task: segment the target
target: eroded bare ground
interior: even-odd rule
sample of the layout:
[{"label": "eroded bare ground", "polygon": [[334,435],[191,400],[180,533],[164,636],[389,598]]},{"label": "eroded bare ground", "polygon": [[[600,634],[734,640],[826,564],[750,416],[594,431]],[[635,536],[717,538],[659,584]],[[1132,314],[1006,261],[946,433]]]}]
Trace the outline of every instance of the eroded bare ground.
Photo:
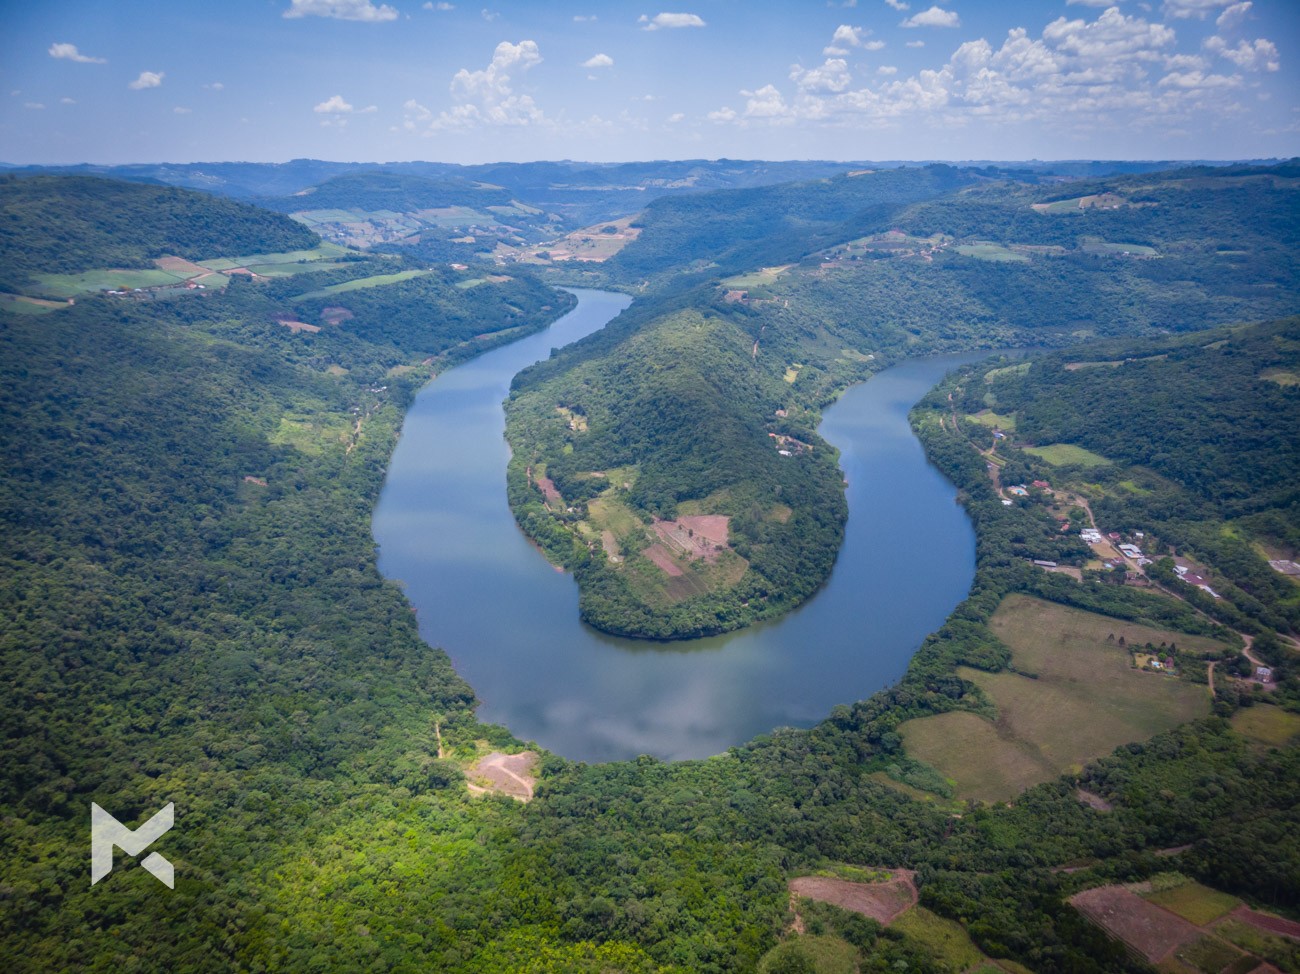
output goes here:
[{"label": "eroded bare ground", "polygon": [[516,754],[506,754],[502,752],[493,752],[479,759],[467,772],[467,784],[470,791],[475,794],[494,793],[506,795],[521,801],[528,801],[533,797],[536,780],[535,770],[538,759],[536,752],[527,751]]},{"label": "eroded bare ground", "polygon": [[915,904],[918,898],[913,870],[884,870],[891,875],[887,881],[876,883],[853,882],[832,877],[810,876],[793,878],[788,884],[792,894],[827,903],[869,917],[886,926]]}]

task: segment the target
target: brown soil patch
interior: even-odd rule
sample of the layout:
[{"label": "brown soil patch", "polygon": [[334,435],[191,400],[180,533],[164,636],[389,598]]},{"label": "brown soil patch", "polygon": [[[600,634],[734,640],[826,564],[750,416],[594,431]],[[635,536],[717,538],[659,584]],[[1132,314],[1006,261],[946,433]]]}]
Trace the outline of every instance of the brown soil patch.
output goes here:
[{"label": "brown soil patch", "polygon": [[1300,924],[1286,919],[1255,911],[1241,904],[1227,915],[1232,918],[1251,925],[1266,932],[1290,938],[1296,940],[1300,940]]},{"label": "brown soil patch", "polygon": [[608,558],[613,561],[621,560],[620,550],[614,533],[608,529],[602,530],[601,539],[603,548]]},{"label": "brown soil patch", "polygon": [[728,517],[719,515],[693,515],[681,517],[676,521],[664,521],[656,519],[652,527],[667,549],[678,555],[692,560],[702,558],[710,562],[716,561],[721,549],[726,549],[728,542]]},{"label": "brown soil patch", "polygon": [[913,870],[890,870],[891,879],[881,883],[860,883],[829,877],[808,876],[795,878],[788,885],[793,894],[834,905],[866,916],[886,925],[916,904],[918,897]]},{"label": "brown soil patch", "polygon": [[506,795],[521,801],[528,801],[533,797],[536,780],[535,768],[539,756],[530,750],[509,756],[502,752],[493,752],[478,760],[468,771],[469,786],[471,791],[477,793],[492,792]]},{"label": "brown soil patch", "polygon": [[1202,936],[1202,931],[1188,921],[1143,899],[1126,888],[1111,886],[1087,890],[1072,897],[1069,902],[1083,914],[1106,931],[1143,955],[1150,963],[1155,964],[1179,947],[1193,942]]},{"label": "brown soil patch", "polygon": [[333,325],[338,325],[343,321],[353,319],[354,315],[351,311],[345,308],[336,306],[331,306],[323,309],[320,317],[326,324]]},{"label": "brown soil patch", "polygon": [[162,270],[178,275],[193,276],[205,276],[211,273],[210,269],[176,256],[165,256],[154,260],[155,266]]},{"label": "brown soil patch", "polygon": [[683,576],[683,571],[673,560],[668,550],[661,544],[655,544],[644,550],[643,554],[652,562],[670,576]]},{"label": "brown soil patch", "polygon": [[1109,812],[1113,810],[1112,804],[1100,796],[1081,788],[1075,792],[1079,800],[1093,809],[1100,812]]},{"label": "brown soil patch", "polygon": [[564,504],[562,496],[550,478],[543,476],[535,477],[535,483],[541,491],[548,505],[556,505],[563,509]]}]

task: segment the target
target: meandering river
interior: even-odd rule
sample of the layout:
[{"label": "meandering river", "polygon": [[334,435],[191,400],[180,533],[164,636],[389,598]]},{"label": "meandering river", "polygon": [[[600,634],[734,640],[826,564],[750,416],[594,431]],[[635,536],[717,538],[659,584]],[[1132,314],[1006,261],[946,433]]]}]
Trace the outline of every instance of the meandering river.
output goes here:
[{"label": "meandering river", "polygon": [[829,581],[811,600],[780,620],[728,635],[674,643],[651,643],[610,637],[579,622],[575,581],[553,569],[521,533],[506,503],[503,402],[514,374],[558,348],[599,329],[630,302],[625,295],[577,289],[578,307],[545,331],[492,351],[442,375],[420,393],[408,414],[372,524],[382,573],[403,582],[427,643],[444,648],[483,701],[478,715],[571,759],[605,761],[647,754],[674,760],[712,755],[780,725],[809,726],[827,715],[834,705],[864,698],[899,678],[922,641],[966,594],[974,573],[974,534],[951,486],[927,461],[906,420],[910,407],[953,366],[988,353],[906,361],[849,390],[825,413],[820,433],[840,449],[850,511],[844,545]]}]

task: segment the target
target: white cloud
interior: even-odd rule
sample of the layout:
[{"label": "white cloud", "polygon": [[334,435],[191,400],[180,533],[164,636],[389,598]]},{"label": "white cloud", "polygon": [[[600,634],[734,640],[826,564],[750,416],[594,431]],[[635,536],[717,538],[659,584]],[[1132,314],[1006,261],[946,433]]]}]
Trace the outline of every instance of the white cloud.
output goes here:
[{"label": "white cloud", "polygon": [[1192,18],[1204,19],[1211,13],[1219,8],[1228,6],[1233,0],[1165,0],[1162,11],[1166,16],[1179,19]]},{"label": "white cloud", "polygon": [[803,90],[811,91],[840,92],[845,90],[852,79],[846,61],[840,58],[826,60],[820,67],[805,69],[798,65],[792,66],[789,77]]},{"label": "white cloud", "polygon": [[581,64],[582,67],[591,69],[612,67],[615,61],[609,56],[603,53],[598,53]]},{"label": "white cloud", "polygon": [[208,84],[204,84],[202,87],[206,90],[220,91],[224,89],[224,84],[218,81]]},{"label": "white cloud", "polygon": [[1226,8],[1216,21],[1216,25],[1221,32],[1231,30],[1243,23],[1252,7],[1250,0],[1244,0],[1244,2],[1237,2]]},{"label": "white cloud", "polygon": [[65,59],[80,63],[107,63],[107,59],[80,54],[76,45],[69,43],[55,43],[47,50],[50,56],[57,59]]},{"label": "white cloud", "polygon": [[32,110],[42,110],[46,108],[45,104],[37,102],[24,102],[24,108]]},{"label": "white cloud", "polygon": [[341,95],[336,94],[325,101],[318,104],[314,107],[313,111],[320,114],[342,114],[354,112],[354,106],[343,99]]},{"label": "white cloud", "polygon": [[954,28],[960,26],[960,17],[955,11],[946,10],[937,6],[933,6],[926,10],[918,13],[903,21],[900,26],[907,28],[928,27]]},{"label": "white cloud", "polygon": [[1184,72],[1172,72],[1161,79],[1159,83],[1160,87],[1175,87],[1185,89],[1226,88],[1240,87],[1241,83],[1240,77],[1208,74],[1198,70]]},{"label": "white cloud", "polygon": [[861,46],[863,38],[872,32],[860,27],[855,27],[848,25],[840,25],[834,32],[831,43],[837,45],[845,45],[853,47]]},{"label": "white cloud", "polygon": [[188,107],[177,106],[173,108],[173,113],[179,115],[186,115],[191,113],[193,111]]},{"label": "white cloud", "polygon": [[498,20],[501,16],[499,12],[489,10],[488,8],[483,8],[480,12],[482,19],[490,23]]},{"label": "white cloud", "polygon": [[1176,36],[1172,28],[1121,14],[1118,8],[1110,7],[1093,23],[1061,17],[1044,27],[1043,38],[1062,51],[1090,60],[1121,59],[1133,57],[1156,61],[1160,56],[1156,49],[1172,44]]},{"label": "white cloud", "polygon": [[1257,39],[1252,43],[1243,40],[1234,48],[1220,37],[1214,36],[1206,40],[1204,45],[1206,49],[1234,63],[1240,68],[1251,71],[1265,70],[1272,72],[1279,70],[1279,53],[1275,44],[1267,39]]},{"label": "white cloud", "polygon": [[583,23],[594,22],[598,19],[596,15],[575,15],[573,18],[573,22],[578,23]]},{"label": "white cloud", "polygon": [[877,68],[877,74],[884,76],[892,76],[897,74],[898,68],[894,66],[881,66]]},{"label": "white cloud", "polygon": [[1081,5],[1096,8],[1107,8],[1118,5],[1118,0],[1066,0],[1067,5]]},{"label": "white cloud", "polygon": [[712,121],[719,122],[729,122],[737,119],[737,113],[729,107],[725,106],[719,110],[708,113],[707,118]]},{"label": "white cloud", "polygon": [[64,97],[60,99],[60,104],[67,105],[73,105],[77,104],[76,100],[70,97]]},{"label": "white cloud", "polygon": [[911,40],[906,42],[906,47],[911,48],[922,48],[925,46],[925,42],[922,40]]},{"label": "white cloud", "polygon": [[538,46],[534,40],[524,40],[516,44],[504,41],[497,45],[491,63],[484,69],[473,72],[463,67],[454,75],[450,87],[457,104],[448,112],[443,112],[432,122],[431,129],[465,128],[480,124],[501,125],[519,125],[540,124],[547,120],[530,95],[514,93],[512,85],[512,75],[525,71],[542,61]]},{"label": "white cloud", "polygon": [[390,21],[396,19],[398,15],[397,10],[386,4],[375,5],[369,0],[291,0],[291,6],[283,12],[283,17],[293,19],[309,16],[316,16],[347,21],[378,22]]},{"label": "white cloud", "polygon": [[133,90],[140,90],[154,88],[161,86],[165,73],[159,72],[142,71],[136,80],[129,83],[128,87]]},{"label": "white cloud", "polygon": [[885,0],[888,6],[889,6],[896,11],[901,12],[906,11],[910,8],[909,4],[900,0]]},{"label": "white cloud", "polygon": [[864,42],[862,46],[864,51],[877,51],[886,47],[886,42],[877,39]]},{"label": "white cloud", "polygon": [[423,9],[434,11],[448,12],[455,9],[455,5],[444,1],[435,3],[429,0],[423,4]]},{"label": "white cloud", "polygon": [[637,21],[643,25],[642,30],[652,31],[662,29],[672,29],[692,27],[703,27],[707,26],[705,21],[696,14],[688,13],[661,13],[656,14],[652,19],[643,14]]},{"label": "white cloud", "polygon": [[742,90],[741,94],[747,98],[746,108],[743,115],[747,118],[778,119],[788,117],[790,111],[781,93],[774,85],[769,84],[755,91]]},{"label": "white cloud", "polygon": [[677,112],[679,113],[674,113],[667,118],[667,122],[674,124],[682,121],[685,117],[684,113]]}]

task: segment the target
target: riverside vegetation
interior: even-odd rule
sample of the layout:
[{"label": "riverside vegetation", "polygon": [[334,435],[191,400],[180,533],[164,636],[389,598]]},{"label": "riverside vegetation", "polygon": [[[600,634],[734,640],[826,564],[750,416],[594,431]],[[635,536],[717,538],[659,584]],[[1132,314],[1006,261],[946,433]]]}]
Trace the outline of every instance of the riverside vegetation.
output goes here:
[{"label": "riverside vegetation", "polygon": [[[469,795],[464,772],[486,749],[523,750],[506,729],[477,723],[474,696],[441,651],[422,645],[399,588],[378,576],[368,521],[407,401],[429,375],[481,346],[493,327],[536,328],[565,309],[564,298],[525,275],[464,289],[450,270],[343,293],[318,309],[292,300],[318,286],[393,271],[392,262],[363,257],[355,266],[265,281],[232,280],[222,293],[141,300],[95,297],[38,317],[0,311],[4,457],[3,696],[1,949],[18,969],[114,970],[751,971],[847,962],[866,970],[954,971],[987,956],[1044,973],[1145,970],[1065,902],[1080,888],[1178,871],[1270,909],[1294,912],[1300,902],[1300,753],[1279,721],[1244,721],[1241,715],[1296,711],[1296,666],[1273,622],[1244,602],[1219,622],[1160,592],[1042,572],[1028,557],[1083,558],[1039,502],[1002,506],[972,438],[982,425],[952,426],[950,392],[971,415],[983,408],[984,371],[955,376],[918,407],[915,426],[932,459],[960,487],[978,532],[978,569],[970,596],[922,647],[897,687],[837,708],[812,730],[777,730],[710,760],[666,764],[648,758],[591,767],[544,754],[532,802]],[[908,751],[899,725],[954,712],[991,716],[996,704],[965,671],[997,672],[1013,658],[989,622],[1013,593],[1237,646],[1233,628],[1247,630],[1278,665],[1272,704],[1248,684],[1219,682],[1210,715],[1023,791],[1012,804],[953,804],[951,784]],[[787,930],[790,876],[914,868],[924,912],[889,928],[825,904],[800,907],[811,941]],[[174,800],[178,825],[159,845],[177,867],[177,890],[165,894],[145,871],[123,865],[93,890],[86,882],[85,819],[92,800],[132,825]],[[1271,388],[1219,380],[1289,367],[1293,325],[1220,334],[1224,375],[1202,375],[1194,360],[1172,379],[1194,401],[1221,400],[1228,414],[1267,420]],[[663,330],[687,352],[715,362],[720,322],[755,311],[717,298],[703,311],[652,305],[613,324],[608,347]],[[771,372],[728,385],[748,397],[872,370],[870,361],[801,348],[795,381],[742,343],[720,359],[735,370],[759,360]],[[1220,506],[1229,527],[1285,542],[1286,496],[1232,507],[1232,491],[1208,483],[1178,502]],[[1072,397],[1122,427],[1133,404],[1088,390],[1126,367],[1071,371]],[[1170,464],[1149,474],[1172,482],[1196,428],[1171,422],[1183,400],[1165,395],[1149,405],[1171,433]],[[989,382],[999,410],[1033,426],[1038,378]],[[1135,527],[1145,495],[1066,468],[1065,477],[1093,482]],[[1072,362],[1160,355],[1147,340],[1071,351]],[[1270,478],[1271,444],[1247,439],[1231,447],[1237,462]],[[627,480],[653,503],[673,489],[666,467],[658,478]],[[600,398],[557,417],[593,433]],[[825,451],[805,427],[790,427],[813,450],[779,459],[819,464]],[[579,351],[559,355],[527,383],[561,378]],[[1117,462],[1125,456],[1094,432],[1076,441]],[[251,229],[232,249],[255,254],[271,244]],[[292,330],[276,318],[289,309],[320,331]],[[1078,800],[1081,785],[1113,807],[1101,812]],[[207,199],[191,195],[186,208],[201,226]],[[436,316],[409,309],[425,297],[441,301]],[[736,425],[740,457],[758,436]],[[392,335],[377,324],[404,313]]]}]

